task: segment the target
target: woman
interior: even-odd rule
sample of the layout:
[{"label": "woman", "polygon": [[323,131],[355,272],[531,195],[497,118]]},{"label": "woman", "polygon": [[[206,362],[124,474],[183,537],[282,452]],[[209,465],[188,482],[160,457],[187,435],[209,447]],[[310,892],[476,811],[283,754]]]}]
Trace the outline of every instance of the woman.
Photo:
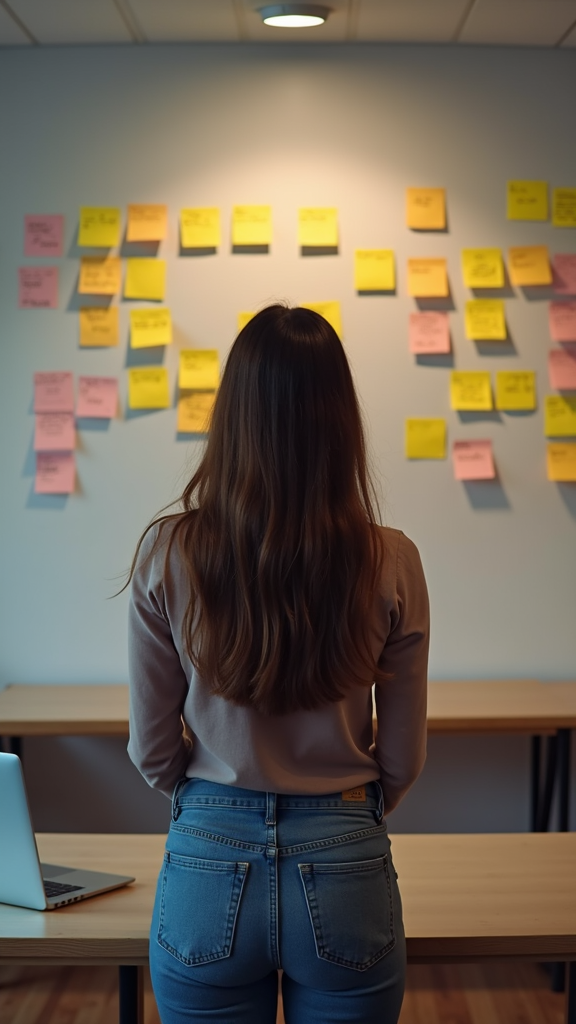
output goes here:
[{"label": "woman", "polygon": [[[357,399],[344,349],[328,322],[310,310],[273,305],[259,312],[240,333],[230,352],[215,405],[204,458],[181,497],[182,511],[158,519],[142,537],[133,564],[130,616],[130,757],[150,784],[172,798],[172,818],[152,923],[150,957],[153,985],[163,1024],[275,1024],[279,968],[286,1024],[391,1024],[398,1019],[404,988],[405,950],[400,901],[383,814],[393,809],[421,771],[425,755],[428,599],[418,551],[401,532],[376,526]],[[373,740],[373,682],[378,726]]]}]

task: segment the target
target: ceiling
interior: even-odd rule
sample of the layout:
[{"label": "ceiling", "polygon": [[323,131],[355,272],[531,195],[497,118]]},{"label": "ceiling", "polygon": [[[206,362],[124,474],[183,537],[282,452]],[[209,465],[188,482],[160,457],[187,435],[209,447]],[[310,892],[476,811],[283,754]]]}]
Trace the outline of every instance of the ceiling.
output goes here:
[{"label": "ceiling", "polygon": [[0,46],[29,46],[227,42],[313,42],[340,43],[351,42],[476,44],[576,48],[576,0],[324,0],[333,11],[324,26],[303,30],[287,30],[264,26],[255,9],[267,0],[0,0]]}]

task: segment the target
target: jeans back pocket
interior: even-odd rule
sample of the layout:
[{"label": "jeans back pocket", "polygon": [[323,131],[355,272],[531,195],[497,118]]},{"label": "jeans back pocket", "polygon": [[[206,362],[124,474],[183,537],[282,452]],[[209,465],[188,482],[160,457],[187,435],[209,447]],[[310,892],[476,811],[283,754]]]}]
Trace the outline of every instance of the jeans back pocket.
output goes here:
[{"label": "jeans back pocket", "polygon": [[359,971],[367,970],[393,948],[395,943],[392,888],[387,855],[361,862],[298,864],[315,940],[317,953],[320,958]]},{"label": "jeans back pocket", "polygon": [[182,963],[188,966],[224,959],[231,954],[235,925],[249,863],[206,860],[165,852],[162,882],[157,941],[169,952]]}]

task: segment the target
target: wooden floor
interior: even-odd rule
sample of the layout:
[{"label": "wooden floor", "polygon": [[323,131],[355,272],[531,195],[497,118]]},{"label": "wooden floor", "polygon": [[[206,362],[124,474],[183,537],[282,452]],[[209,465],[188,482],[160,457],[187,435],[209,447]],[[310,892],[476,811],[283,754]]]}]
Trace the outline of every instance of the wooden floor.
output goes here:
[{"label": "wooden floor", "polygon": [[[550,991],[548,975],[536,964],[491,964],[486,966],[473,965],[409,966],[408,983],[400,1024],[562,1024],[564,1017],[564,996]],[[116,1024],[118,1012],[117,991],[117,971],[113,968],[0,968],[0,1024]],[[160,1024],[152,992],[148,981],[145,998],[145,1024]],[[280,1006],[277,1024],[285,1024]]]}]

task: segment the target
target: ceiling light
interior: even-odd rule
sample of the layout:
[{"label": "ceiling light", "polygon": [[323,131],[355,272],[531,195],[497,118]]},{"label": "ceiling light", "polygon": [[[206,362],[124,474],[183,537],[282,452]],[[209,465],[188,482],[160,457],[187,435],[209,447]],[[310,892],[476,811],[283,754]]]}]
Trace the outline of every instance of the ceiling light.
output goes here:
[{"label": "ceiling light", "polygon": [[269,5],[259,8],[258,11],[263,20],[264,24],[277,27],[294,28],[304,28],[324,24],[332,8],[316,4],[285,3]]}]

